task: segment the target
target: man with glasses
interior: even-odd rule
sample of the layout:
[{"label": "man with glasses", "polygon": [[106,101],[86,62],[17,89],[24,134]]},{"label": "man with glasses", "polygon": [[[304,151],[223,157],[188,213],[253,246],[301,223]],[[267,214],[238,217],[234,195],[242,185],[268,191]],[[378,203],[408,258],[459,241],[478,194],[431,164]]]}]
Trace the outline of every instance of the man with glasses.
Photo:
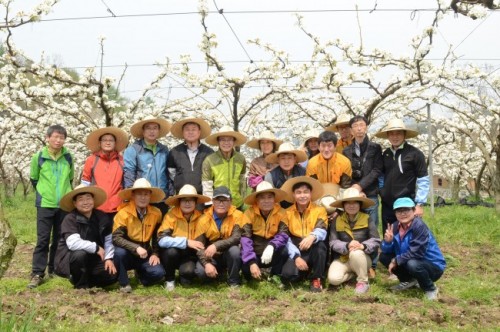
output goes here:
[{"label": "man with glasses", "polygon": [[404,197],[396,200],[393,206],[397,221],[388,228],[384,235],[384,239],[381,246],[382,252],[380,256],[380,260],[388,269],[389,273],[394,273],[400,282],[399,284],[390,288],[392,290],[397,292],[406,290],[418,285],[425,293],[427,300],[436,300],[438,296],[438,289],[434,284],[442,275],[446,266],[446,262],[432,233],[420,217],[415,214],[416,209],[414,201],[408,197]]}]

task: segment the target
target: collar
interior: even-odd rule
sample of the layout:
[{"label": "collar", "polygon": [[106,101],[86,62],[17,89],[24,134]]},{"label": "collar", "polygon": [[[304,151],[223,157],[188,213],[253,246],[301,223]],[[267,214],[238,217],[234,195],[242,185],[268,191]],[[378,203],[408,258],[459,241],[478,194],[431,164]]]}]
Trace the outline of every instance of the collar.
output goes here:
[{"label": "collar", "polygon": [[406,143],[406,141],[404,141],[397,149],[393,149],[392,144],[390,148],[394,155],[397,152],[395,151],[401,150],[403,149]]}]

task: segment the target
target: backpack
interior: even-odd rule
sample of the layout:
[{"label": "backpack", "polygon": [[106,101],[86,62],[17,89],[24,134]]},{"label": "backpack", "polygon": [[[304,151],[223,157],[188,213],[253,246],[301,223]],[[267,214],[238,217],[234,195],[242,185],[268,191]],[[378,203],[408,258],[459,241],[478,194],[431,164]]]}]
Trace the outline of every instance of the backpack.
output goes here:
[{"label": "backpack", "polygon": [[[40,170],[42,167],[42,166],[46,160],[46,159],[42,157],[42,152],[41,150],[38,154],[38,166]],[[67,154],[63,154],[63,156],[66,160],[71,168],[73,167],[73,161],[72,157],[70,153],[65,153]]]},{"label": "backpack", "polygon": [[[91,185],[96,185],[95,177],[94,176],[94,170],[101,156],[97,155],[96,154],[94,163],[91,169]],[[122,170],[123,173],[124,166],[122,161],[121,163],[118,159],[118,163]],[[123,185],[123,178],[122,180],[122,187]]]}]

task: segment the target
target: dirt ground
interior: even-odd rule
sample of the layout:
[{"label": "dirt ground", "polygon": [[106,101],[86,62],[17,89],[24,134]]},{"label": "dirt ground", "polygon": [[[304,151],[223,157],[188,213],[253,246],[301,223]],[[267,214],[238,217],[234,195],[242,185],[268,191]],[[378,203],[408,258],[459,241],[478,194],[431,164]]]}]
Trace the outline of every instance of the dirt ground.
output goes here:
[{"label": "dirt ground", "polygon": [[[64,282],[46,288],[33,291],[22,287],[16,292],[2,290],[2,312],[18,315],[27,315],[36,308],[34,321],[46,319],[47,315],[60,322],[74,322],[78,325],[98,320],[109,323],[120,324],[130,322],[140,322],[158,324],[190,324],[205,326],[215,324],[233,327],[243,324],[247,326],[273,326],[278,322],[295,322],[331,325],[340,321],[347,324],[351,323],[355,326],[404,327],[411,329],[497,329],[500,321],[500,312],[498,307],[500,293],[493,301],[496,305],[474,301],[465,301],[451,296],[444,290],[437,304],[428,303],[424,305],[420,295],[394,297],[371,291],[367,296],[357,297],[352,294],[351,289],[347,292],[329,289],[319,294],[313,294],[302,288],[276,292],[266,292],[259,289],[256,294],[246,285],[234,290],[223,288],[208,290],[198,290],[195,286],[189,291],[167,293],[159,286],[153,286],[158,291],[139,290],[131,294],[122,294],[115,290],[76,290],[63,286]],[[22,278],[28,282],[29,268],[33,246],[22,244],[17,247],[13,261],[3,279]],[[475,254],[455,248],[445,248],[462,260],[472,260]],[[465,269],[456,268],[453,273],[468,273]]]}]

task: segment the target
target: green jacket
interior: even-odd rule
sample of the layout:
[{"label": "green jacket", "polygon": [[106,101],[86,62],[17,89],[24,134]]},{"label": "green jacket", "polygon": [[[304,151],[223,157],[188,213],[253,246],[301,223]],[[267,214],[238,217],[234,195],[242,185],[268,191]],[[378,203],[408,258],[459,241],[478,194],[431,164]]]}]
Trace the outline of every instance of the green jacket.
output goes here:
[{"label": "green jacket", "polygon": [[74,171],[73,158],[69,151],[63,146],[61,154],[57,160],[53,160],[48,153],[48,148],[44,147],[42,150],[34,154],[31,161],[30,172],[30,178],[34,188],[36,189],[36,199],[35,204],[37,207],[50,208],[58,208],[60,199],[72,189],[71,185],[74,175]]},{"label": "green jacket", "polygon": [[226,160],[219,150],[205,157],[202,166],[202,179],[203,195],[211,197],[213,196],[213,189],[223,185],[230,189],[232,196],[232,205],[239,207],[243,204],[243,198],[246,188],[245,174],[246,170],[246,162],[245,158],[241,153],[234,151],[230,159]]}]

